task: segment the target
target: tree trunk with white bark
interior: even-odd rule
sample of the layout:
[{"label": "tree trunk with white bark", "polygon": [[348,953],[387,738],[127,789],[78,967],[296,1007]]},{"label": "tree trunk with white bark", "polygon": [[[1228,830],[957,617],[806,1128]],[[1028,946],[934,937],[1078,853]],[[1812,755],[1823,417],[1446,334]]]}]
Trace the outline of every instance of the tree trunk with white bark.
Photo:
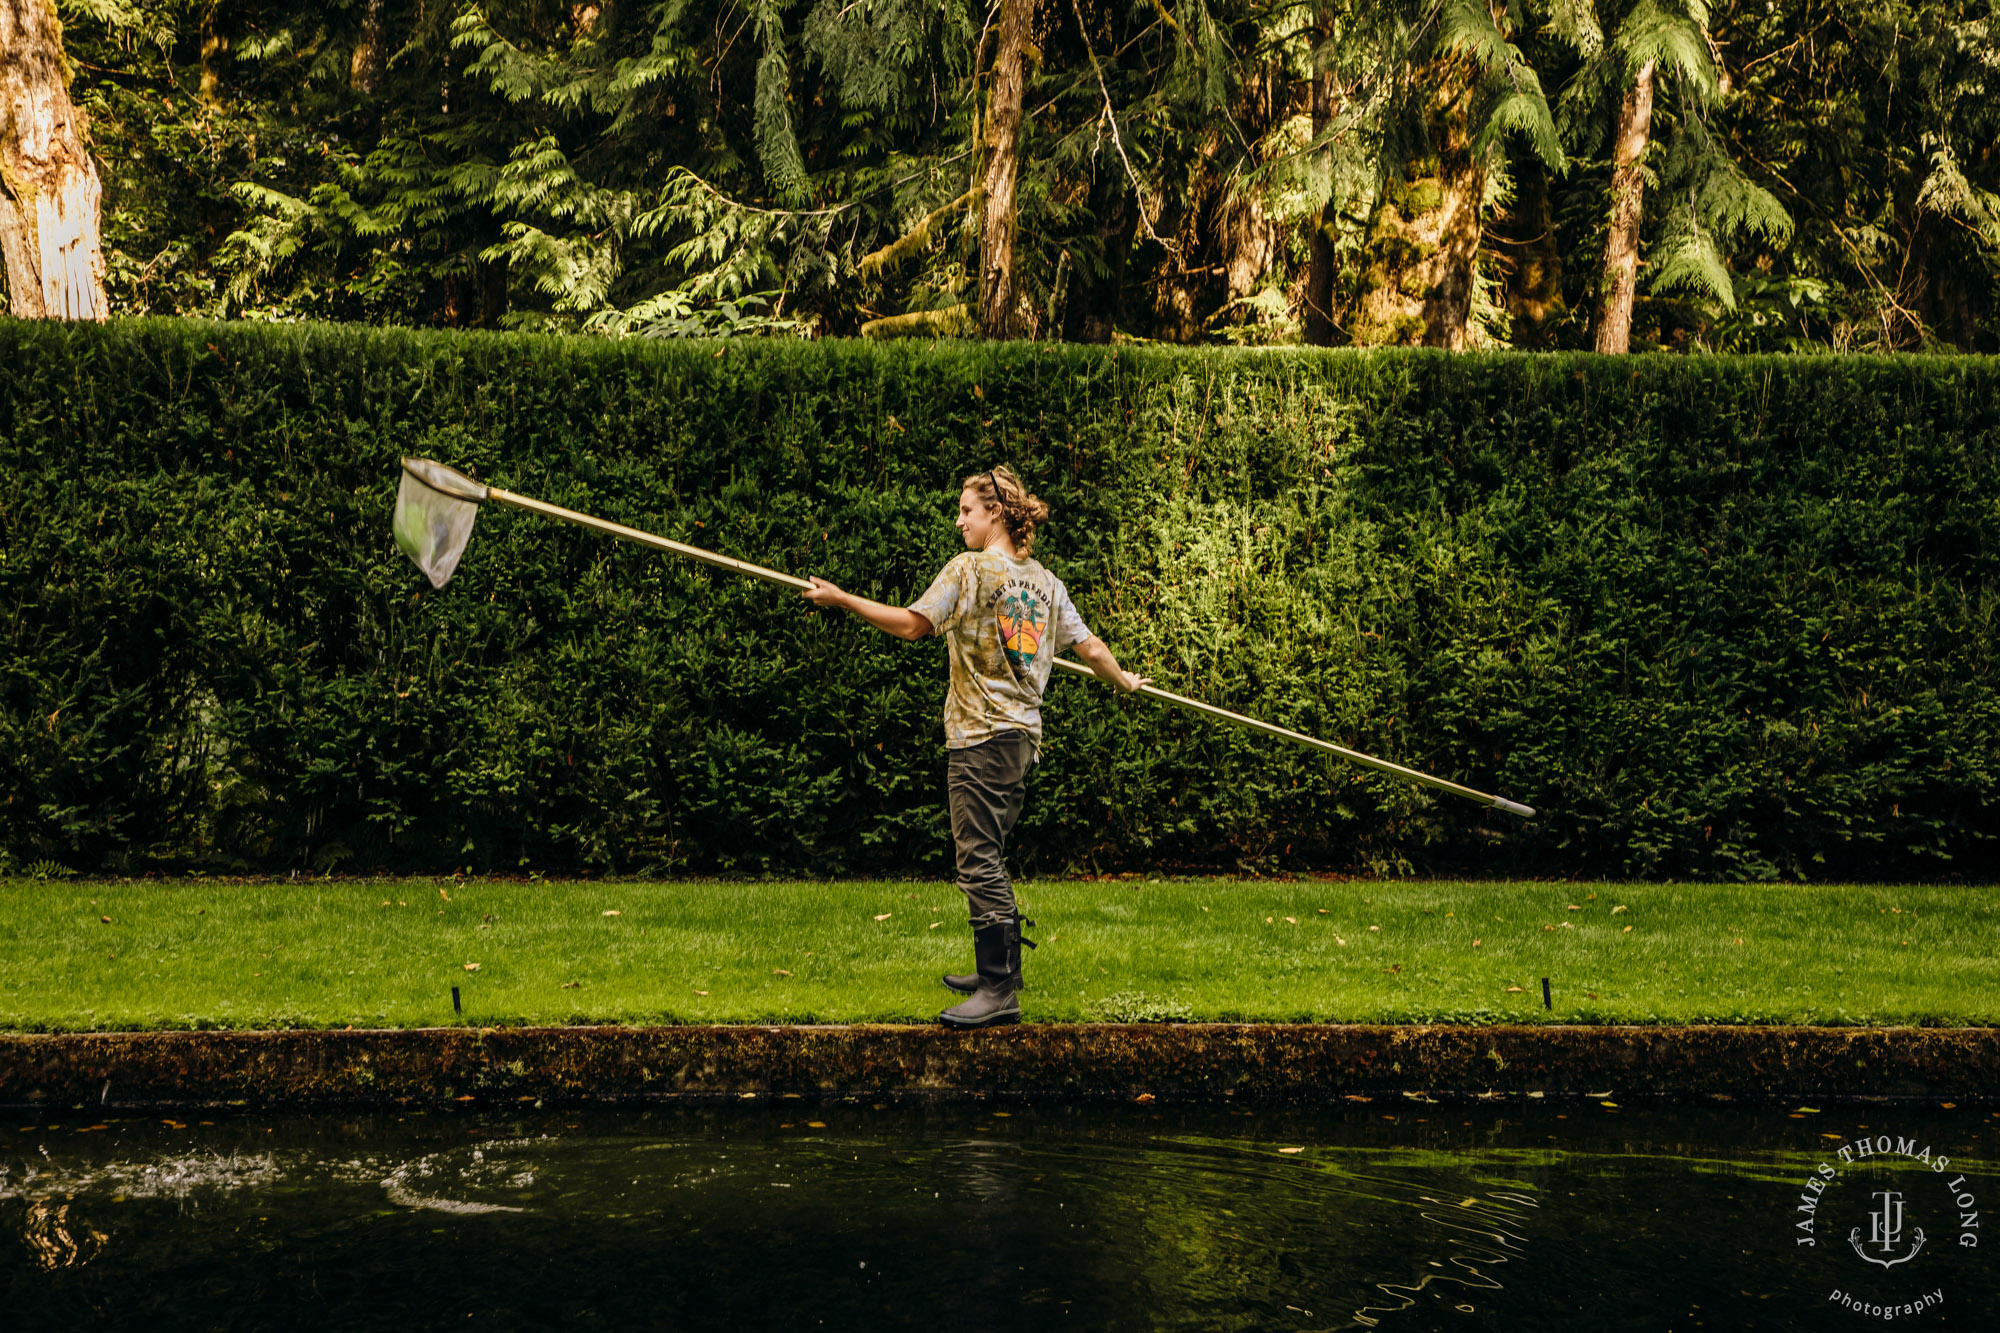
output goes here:
[{"label": "tree trunk with white bark", "polygon": [[981,328],[988,338],[1003,339],[1012,337],[1017,296],[1014,279],[1017,220],[1016,188],[1024,123],[1023,106],[1026,83],[1036,54],[1031,42],[1035,0],[1004,0],[986,122],[979,313]]},{"label": "tree trunk with white bark", "polygon": [[1628,352],[1636,289],[1636,272],[1643,208],[1644,184],[1642,164],[1649,143],[1656,65],[1649,61],[1640,67],[1634,82],[1621,99],[1613,146],[1612,211],[1606,239],[1600,287],[1600,307],[1595,333],[1595,348],[1598,352],[1620,354]]},{"label": "tree trunk with white bark", "polygon": [[0,0],[0,246],[11,313],[28,318],[104,319],[108,311],[100,235],[101,185],[96,165],[84,147],[84,121],[70,100],[59,22],[51,0]]}]

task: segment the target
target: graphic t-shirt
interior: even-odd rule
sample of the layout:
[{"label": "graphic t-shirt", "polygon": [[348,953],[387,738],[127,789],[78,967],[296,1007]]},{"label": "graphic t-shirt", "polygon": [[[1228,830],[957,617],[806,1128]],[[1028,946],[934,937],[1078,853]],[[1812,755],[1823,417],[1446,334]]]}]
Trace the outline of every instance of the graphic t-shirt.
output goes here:
[{"label": "graphic t-shirt", "polygon": [[963,553],[949,562],[922,596],[908,608],[924,615],[946,640],[950,663],[950,680],[944,715],[947,748],[958,749],[982,743],[1002,731],[1025,731],[1039,744],[1041,737],[1040,703],[1057,653],[1091,637],[1061,581],[1032,559],[1012,558],[991,550]]}]

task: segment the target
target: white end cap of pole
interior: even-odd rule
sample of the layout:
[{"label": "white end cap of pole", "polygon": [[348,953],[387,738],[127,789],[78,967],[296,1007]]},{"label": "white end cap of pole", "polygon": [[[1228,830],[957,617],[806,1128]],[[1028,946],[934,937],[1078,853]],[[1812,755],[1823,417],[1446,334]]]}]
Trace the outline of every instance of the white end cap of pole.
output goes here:
[{"label": "white end cap of pole", "polygon": [[1502,798],[1494,797],[1494,808],[1525,818],[1533,818],[1536,813],[1534,809],[1525,805]]}]

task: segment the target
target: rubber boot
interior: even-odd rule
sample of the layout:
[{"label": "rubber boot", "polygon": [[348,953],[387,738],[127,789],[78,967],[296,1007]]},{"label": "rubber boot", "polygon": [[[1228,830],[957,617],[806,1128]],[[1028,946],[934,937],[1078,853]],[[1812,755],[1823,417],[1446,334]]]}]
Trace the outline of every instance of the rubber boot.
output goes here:
[{"label": "rubber boot", "polygon": [[1017,995],[1020,972],[1015,961],[1019,954],[1019,928],[1017,919],[1009,919],[975,928],[975,951],[978,985],[967,1000],[942,1012],[939,1019],[947,1025],[958,1028],[971,1028],[1017,1022],[1021,1016]]},{"label": "rubber boot", "polygon": [[[1023,938],[1020,932],[1022,928],[1036,926],[1036,921],[1018,916],[1014,917],[1015,929],[1010,938],[1010,964],[1015,977],[1017,990],[1025,990],[1021,950],[1023,946],[1031,949],[1038,947],[1034,941]],[[961,994],[969,995],[977,991],[979,976],[975,974],[946,974],[941,979],[944,986],[948,989]]]}]

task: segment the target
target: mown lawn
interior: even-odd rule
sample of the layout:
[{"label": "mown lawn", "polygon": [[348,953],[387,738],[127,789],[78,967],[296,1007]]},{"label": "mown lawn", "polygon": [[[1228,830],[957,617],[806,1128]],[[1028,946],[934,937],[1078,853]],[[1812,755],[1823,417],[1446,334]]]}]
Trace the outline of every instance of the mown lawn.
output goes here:
[{"label": "mown lawn", "polygon": [[[0,1028],[42,1031],[212,1027],[926,1021],[951,1000],[936,976],[971,966],[962,898],[943,883],[342,881],[248,884],[0,881]],[[1172,1019],[1371,1022],[1990,1024],[2000,1020],[2000,926],[1993,887],[1165,880],[1022,884],[1040,948],[1028,955],[1028,1021]],[[1541,977],[1551,977],[1554,1007],[1543,1009]]]}]

